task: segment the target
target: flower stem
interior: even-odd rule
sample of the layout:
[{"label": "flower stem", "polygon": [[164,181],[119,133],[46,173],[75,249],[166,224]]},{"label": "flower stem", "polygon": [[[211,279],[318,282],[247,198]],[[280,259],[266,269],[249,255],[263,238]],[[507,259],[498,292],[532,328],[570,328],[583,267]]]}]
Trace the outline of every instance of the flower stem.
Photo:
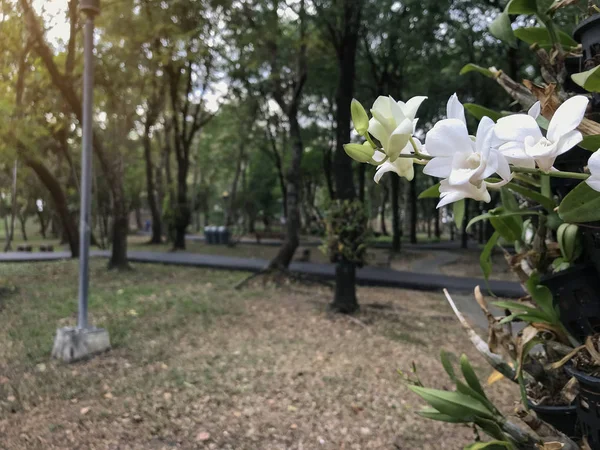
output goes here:
[{"label": "flower stem", "polygon": [[415,142],[413,137],[411,136],[409,139],[414,151],[414,153],[417,157],[417,158],[425,160],[430,160],[434,158],[428,155],[425,155],[419,152],[418,147]]},{"label": "flower stem", "polygon": [[571,172],[554,171],[548,172],[544,172],[539,169],[532,169],[520,167],[515,167],[511,167],[512,172],[519,173],[533,174],[542,175],[546,175],[551,177],[562,178],[566,178],[584,180],[588,179],[590,174]]}]

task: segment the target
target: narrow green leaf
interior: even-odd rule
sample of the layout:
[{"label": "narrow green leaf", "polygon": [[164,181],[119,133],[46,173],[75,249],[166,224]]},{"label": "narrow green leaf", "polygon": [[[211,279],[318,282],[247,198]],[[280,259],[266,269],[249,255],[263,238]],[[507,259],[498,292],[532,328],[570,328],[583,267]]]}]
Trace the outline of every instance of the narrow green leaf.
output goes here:
[{"label": "narrow green leaf", "polygon": [[502,113],[495,111],[477,104],[471,103],[465,103],[463,106],[470,114],[478,120],[481,120],[485,116],[489,117],[496,123],[503,115]]},{"label": "narrow green leaf", "polygon": [[584,136],[582,141],[578,144],[578,146],[587,150],[594,152],[600,148],[600,135],[590,135],[588,136]]},{"label": "narrow green leaf", "polygon": [[508,14],[512,14],[516,15],[523,14],[537,14],[537,4],[536,0],[511,0],[508,4],[505,9]]},{"label": "narrow green leaf", "polygon": [[511,26],[511,21],[508,14],[504,11],[495,18],[488,28],[491,34],[498,39],[508,44],[513,47],[516,47],[517,43],[517,40]]},{"label": "narrow green leaf", "polygon": [[518,215],[520,213],[507,213],[502,215],[492,216],[489,220],[494,229],[498,232],[502,238],[508,242],[520,241],[522,232],[522,223],[515,219],[514,215]]},{"label": "narrow green leaf", "polygon": [[515,196],[510,192],[508,188],[504,187],[501,190],[501,198],[502,204],[505,209],[510,212],[518,212],[520,209],[519,204]]},{"label": "narrow green leaf", "polygon": [[495,232],[490,238],[483,249],[480,255],[480,265],[484,275],[485,280],[487,281],[492,270],[492,265],[491,256],[494,248],[500,236],[499,232]]},{"label": "narrow green leaf", "polygon": [[[535,43],[544,48],[548,48],[552,47],[552,41],[546,27],[526,27],[514,30],[514,36],[530,45]],[[578,44],[573,38],[566,33],[558,30],[557,35],[558,33],[559,42],[566,47],[576,47]]]},{"label": "narrow green leaf", "polygon": [[487,397],[466,355],[462,354],[460,358],[460,364],[462,373],[468,385],[474,390],[482,396],[487,399]]},{"label": "narrow green leaf", "polygon": [[553,301],[553,295],[549,288],[541,284],[540,283],[540,279],[538,273],[534,271],[531,275],[526,283],[526,287],[533,300],[538,307],[540,309],[550,318],[557,323],[559,319]]},{"label": "narrow green leaf", "polygon": [[503,440],[506,438],[499,425],[494,421],[486,419],[480,418],[476,418],[474,422],[478,426],[487,434],[494,439]]},{"label": "narrow green leaf", "polygon": [[454,219],[456,226],[460,229],[461,229],[463,220],[464,219],[465,209],[465,203],[464,199],[454,203],[453,206],[453,211]]},{"label": "narrow green leaf", "polygon": [[560,218],[566,222],[575,223],[582,223],[600,220],[600,192],[594,191],[587,183],[583,182],[577,186],[564,198],[559,207],[558,211]]},{"label": "narrow green leaf", "polygon": [[511,212],[504,212],[504,208],[495,208],[495,209],[483,214],[477,216],[470,220],[467,226],[467,230],[474,224],[480,221],[484,220],[499,219],[515,217],[528,216],[540,215],[538,211],[523,210]]},{"label": "narrow green leaf", "polygon": [[415,386],[409,386],[409,389],[421,397],[434,408],[441,413],[462,420],[472,420],[477,416],[490,419],[493,419],[493,414],[482,403],[467,395],[457,392],[451,392]]},{"label": "narrow green leaf", "polygon": [[577,84],[585,89],[589,92],[600,92],[600,66],[584,72],[578,73],[571,75],[572,80]]},{"label": "narrow green leaf", "polygon": [[437,421],[445,422],[450,423],[464,423],[467,421],[443,414],[436,410],[432,408],[427,408],[417,412],[417,414],[425,418]]},{"label": "narrow green leaf", "polygon": [[439,191],[440,183],[438,183],[423,191],[419,194],[418,199],[435,198],[439,198]]},{"label": "narrow green leaf", "polygon": [[490,78],[494,78],[494,75],[490,70],[475,64],[471,63],[464,65],[463,67],[458,74],[462,75],[474,71],[482,74]]},{"label": "narrow green leaf", "polygon": [[452,381],[455,381],[457,378],[452,364],[450,360],[450,353],[449,353],[442,349],[440,352],[440,358],[442,365]]},{"label": "narrow green leaf", "polygon": [[528,188],[522,186],[512,182],[506,186],[510,189],[530,199],[535,201],[541,205],[549,212],[553,211],[557,206],[555,202],[551,198],[545,197],[539,193]]}]

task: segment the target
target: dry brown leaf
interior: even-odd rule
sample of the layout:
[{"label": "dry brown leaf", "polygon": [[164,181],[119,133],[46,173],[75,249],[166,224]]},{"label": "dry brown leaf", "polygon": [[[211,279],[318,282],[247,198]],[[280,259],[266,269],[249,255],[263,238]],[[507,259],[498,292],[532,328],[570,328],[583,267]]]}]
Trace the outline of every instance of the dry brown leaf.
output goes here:
[{"label": "dry brown leaf", "polygon": [[81,407],[80,414],[82,415],[87,415],[91,408],[89,407],[83,407],[82,409]]},{"label": "dry brown leaf", "polygon": [[554,95],[556,88],[556,84],[551,84],[544,86],[540,86],[535,84],[529,80],[523,80],[523,84],[529,89],[540,102],[541,109],[541,113],[546,119],[550,120],[552,116],[560,104],[560,101],[556,95]]},{"label": "dry brown leaf", "polygon": [[550,7],[547,12],[552,12],[552,13],[561,8],[567,7],[568,6],[577,4],[580,0],[556,0]]},{"label": "dry brown leaf", "polygon": [[204,431],[199,433],[198,433],[196,437],[196,441],[200,442],[207,441],[209,438],[210,440],[210,433]]}]

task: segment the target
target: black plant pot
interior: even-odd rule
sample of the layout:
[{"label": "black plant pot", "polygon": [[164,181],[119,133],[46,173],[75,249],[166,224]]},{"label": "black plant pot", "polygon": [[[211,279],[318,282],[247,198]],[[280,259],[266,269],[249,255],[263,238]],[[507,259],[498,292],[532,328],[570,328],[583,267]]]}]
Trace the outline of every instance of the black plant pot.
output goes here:
[{"label": "black plant pot", "polygon": [[574,39],[582,45],[583,53],[583,70],[587,70],[597,66],[600,62],[600,14],[595,14],[584,20],[574,29],[573,34]]},{"label": "black plant pot", "polygon": [[583,373],[576,370],[571,367],[566,367],[567,371],[578,380],[580,388],[579,395],[576,400],[577,406],[577,413],[581,428],[592,450],[600,450],[600,379]]},{"label": "black plant pot", "polygon": [[566,78],[563,86],[566,91],[578,94],[587,94],[586,90],[577,84],[571,79],[571,75],[584,71],[583,66],[583,58],[580,56],[569,56],[565,58],[565,68],[568,76]]},{"label": "black plant pot", "polygon": [[553,295],[554,304],[558,307],[561,321],[566,328],[573,336],[582,341],[588,336],[600,331],[600,279],[594,267],[590,265],[579,265],[542,278],[542,284],[548,287]]},{"label": "black plant pot", "polygon": [[[576,172],[583,173],[584,166],[587,166],[588,160],[593,153],[578,146],[576,146],[569,151],[557,157],[555,162],[554,167],[561,171]],[[582,181],[580,180],[565,178],[551,177],[551,188],[552,192],[558,195],[562,199],[574,188]]]},{"label": "black plant pot", "polygon": [[586,261],[595,267],[598,274],[600,275],[600,222],[591,222],[578,225],[581,231],[583,241],[584,255]]},{"label": "black plant pot", "polygon": [[530,409],[534,411],[539,419],[551,425],[559,431],[571,438],[578,439],[581,437],[581,432],[578,426],[577,405],[563,406],[547,406],[535,405],[529,402]]}]

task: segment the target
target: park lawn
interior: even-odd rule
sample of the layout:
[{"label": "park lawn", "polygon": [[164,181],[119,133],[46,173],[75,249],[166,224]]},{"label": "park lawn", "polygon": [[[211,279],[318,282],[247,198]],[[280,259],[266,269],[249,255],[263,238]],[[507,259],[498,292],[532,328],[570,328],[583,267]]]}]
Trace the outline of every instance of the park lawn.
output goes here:
[{"label": "park lawn", "polygon": [[[48,359],[55,327],[75,324],[77,261],[0,265],[5,287],[0,296],[0,449],[168,449],[172,448],[251,449],[459,449],[472,440],[472,431],[465,427],[428,421],[414,414],[423,404],[404,385],[396,369],[409,369],[413,361],[418,365],[420,379],[427,385],[442,388],[451,386],[437,359],[440,348],[468,353],[482,378],[489,374],[489,369],[475,353],[439,294],[379,288],[359,288],[362,311],[353,318],[328,313],[331,288],[319,285],[286,284],[277,286],[258,282],[238,292],[232,286],[247,275],[242,273],[152,265],[135,265],[135,270],[125,273],[107,272],[103,260],[92,260],[90,309],[93,323],[109,328],[114,349],[87,362],[66,365]],[[499,382],[488,389],[492,398],[508,409],[517,395],[509,382]]]}]

